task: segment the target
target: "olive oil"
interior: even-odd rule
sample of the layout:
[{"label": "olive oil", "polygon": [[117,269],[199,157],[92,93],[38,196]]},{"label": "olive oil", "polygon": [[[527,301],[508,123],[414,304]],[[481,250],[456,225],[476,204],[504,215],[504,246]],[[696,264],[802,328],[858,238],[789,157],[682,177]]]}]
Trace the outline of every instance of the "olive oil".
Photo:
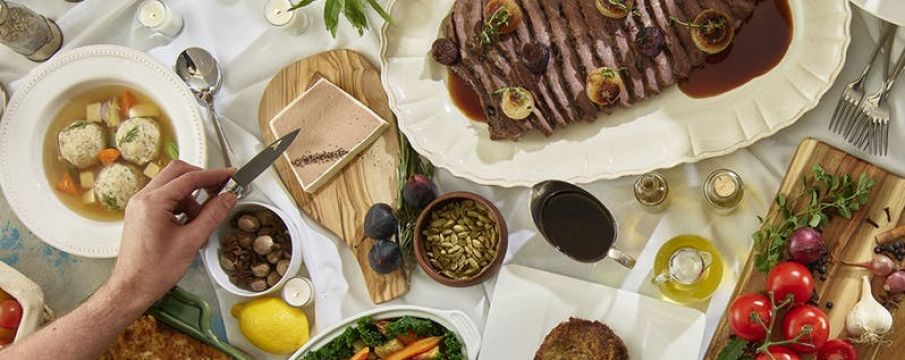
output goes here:
[{"label": "olive oil", "polygon": [[677,303],[686,304],[708,300],[719,286],[723,276],[723,260],[717,249],[708,240],[696,235],[680,235],[670,240],[660,248],[655,258],[652,282],[656,285],[665,297]]}]

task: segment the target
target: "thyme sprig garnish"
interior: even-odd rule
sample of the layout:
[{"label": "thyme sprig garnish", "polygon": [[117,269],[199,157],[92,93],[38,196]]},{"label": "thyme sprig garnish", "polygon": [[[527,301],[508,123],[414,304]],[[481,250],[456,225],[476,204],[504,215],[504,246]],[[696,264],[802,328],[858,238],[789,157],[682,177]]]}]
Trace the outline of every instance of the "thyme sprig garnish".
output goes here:
[{"label": "thyme sprig garnish", "polygon": [[628,6],[625,2],[627,1],[625,0],[607,0],[609,4],[618,7],[624,11],[633,15],[634,16],[641,16],[640,12],[637,8],[633,6]]},{"label": "thyme sprig garnish", "polygon": [[478,36],[478,43],[482,46],[490,45],[499,34],[502,29],[508,26],[512,15],[506,6],[499,6],[485,22],[481,32]]},{"label": "thyme sprig garnish", "polygon": [[[820,165],[815,165],[812,170],[812,177],[802,176],[802,189],[800,193],[791,198],[785,194],[776,195],[775,203],[782,218],[768,222],[759,217],[762,226],[752,235],[756,252],[755,266],[758,271],[768,272],[784,258],[786,241],[793,231],[808,226],[819,230],[828,223],[832,214],[837,214],[845,218],[851,218],[852,214],[868,202],[870,190],[876,183],[862,172],[856,180],[849,174],[839,176],[828,174]],[[806,200],[804,207],[796,211],[792,207]]]},{"label": "thyme sprig garnish", "polygon": [[412,208],[403,201],[403,193],[406,180],[412,176],[418,174],[424,175],[429,178],[433,177],[434,169],[431,163],[423,160],[417,152],[412,147],[405,136],[400,132],[398,136],[399,140],[400,154],[400,162],[397,170],[398,184],[398,197],[399,207],[397,211],[397,215],[399,227],[397,240],[402,252],[405,265],[409,270],[413,269],[416,263],[414,255],[413,240],[415,223],[419,214],[419,209]]},{"label": "thyme sprig garnish", "polygon": [[700,24],[693,22],[685,22],[674,16],[670,16],[670,20],[681,25],[691,28],[696,28],[700,30],[705,33],[711,33],[717,30],[720,30],[726,27],[728,23],[725,18],[721,17],[715,20],[713,19],[709,19],[704,22]]}]

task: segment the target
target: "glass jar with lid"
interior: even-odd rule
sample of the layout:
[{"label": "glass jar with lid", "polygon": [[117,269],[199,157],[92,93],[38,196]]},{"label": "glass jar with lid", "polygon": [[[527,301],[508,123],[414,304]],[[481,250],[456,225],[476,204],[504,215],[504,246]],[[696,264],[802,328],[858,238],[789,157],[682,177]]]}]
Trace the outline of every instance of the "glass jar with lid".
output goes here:
[{"label": "glass jar with lid", "polygon": [[62,47],[62,34],[56,23],[24,6],[17,4],[0,0],[0,43],[33,61],[44,61],[48,59]]}]

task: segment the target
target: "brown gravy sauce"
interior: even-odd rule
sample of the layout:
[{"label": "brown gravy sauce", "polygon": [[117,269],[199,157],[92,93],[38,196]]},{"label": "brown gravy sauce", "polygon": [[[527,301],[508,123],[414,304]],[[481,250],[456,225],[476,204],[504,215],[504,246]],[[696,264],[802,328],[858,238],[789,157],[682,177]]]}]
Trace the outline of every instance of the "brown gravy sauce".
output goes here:
[{"label": "brown gravy sauce", "polygon": [[486,119],[478,94],[462,79],[450,71],[448,71],[448,76],[447,87],[452,99],[454,105],[468,118],[474,121],[484,122]]},{"label": "brown gravy sauce", "polygon": [[750,16],[736,33],[732,45],[723,52],[708,57],[704,66],[691,72],[689,78],[679,83],[680,91],[693,98],[703,98],[715,96],[738,87],[757,77],[766,73],[777,65],[785,55],[791,43],[793,30],[791,11],[787,0],[759,0]]},{"label": "brown gravy sauce", "polygon": [[616,231],[614,220],[606,215],[600,207],[585,195],[567,192],[552,196],[545,203],[541,217],[541,225],[549,241],[565,254],[579,261],[586,262],[592,262],[602,259],[615,241]]}]

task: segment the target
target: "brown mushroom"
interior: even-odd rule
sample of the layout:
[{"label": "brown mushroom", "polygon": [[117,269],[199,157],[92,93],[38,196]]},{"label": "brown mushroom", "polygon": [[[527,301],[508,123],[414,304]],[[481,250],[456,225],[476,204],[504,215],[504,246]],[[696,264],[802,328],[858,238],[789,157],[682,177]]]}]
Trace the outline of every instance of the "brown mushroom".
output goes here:
[{"label": "brown mushroom", "polygon": [[271,253],[274,249],[275,244],[272,237],[268,235],[258,236],[254,241],[253,248],[255,252],[259,255],[264,256]]},{"label": "brown mushroom", "polygon": [[255,212],[255,216],[259,221],[262,226],[272,226],[276,225],[277,221],[277,216],[270,210],[263,209]]},{"label": "brown mushroom", "polygon": [[254,216],[250,215],[241,215],[237,221],[237,225],[239,229],[245,232],[249,233],[253,233],[257,231],[260,227],[260,223],[258,219]]},{"label": "brown mushroom", "polygon": [[255,238],[256,237],[252,234],[241,232],[237,234],[237,241],[240,246],[245,249],[251,249],[252,246]]},{"label": "brown mushroom", "polygon": [[270,265],[267,263],[261,263],[254,265],[252,268],[252,273],[257,277],[262,278],[267,276],[271,269]]},{"label": "brown mushroom", "polygon": [[276,265],[276,271],[280,276],[286,275],[287,272],[291,261],[283,259],[285,260],[280,260]]},{"label": "brown mushroom", "polygon": [[220,255],[220,264],[223,269],[226,273],[231,275],[232,274],[236,272],[236,262],[224,255]]},{"label": "brown mushroom", "polygon": [[267,283],[265,279],[257,279],[248,284],[252,291],[259,292],[266,290],[268,287]]},{"label": "brown mushroom", "polygon": [[275,271],[273,271],[268,274],[266,279],[268,287],[269,286],[274,286],[281,280],[282,276],[278,273]]},{"label": "brown mushroom", "polygon": [[275,264],[282,259],[283,254],[282,256],[283,251],[274,251],[267,255],[266,254],[266,258],[269,264]]}]

